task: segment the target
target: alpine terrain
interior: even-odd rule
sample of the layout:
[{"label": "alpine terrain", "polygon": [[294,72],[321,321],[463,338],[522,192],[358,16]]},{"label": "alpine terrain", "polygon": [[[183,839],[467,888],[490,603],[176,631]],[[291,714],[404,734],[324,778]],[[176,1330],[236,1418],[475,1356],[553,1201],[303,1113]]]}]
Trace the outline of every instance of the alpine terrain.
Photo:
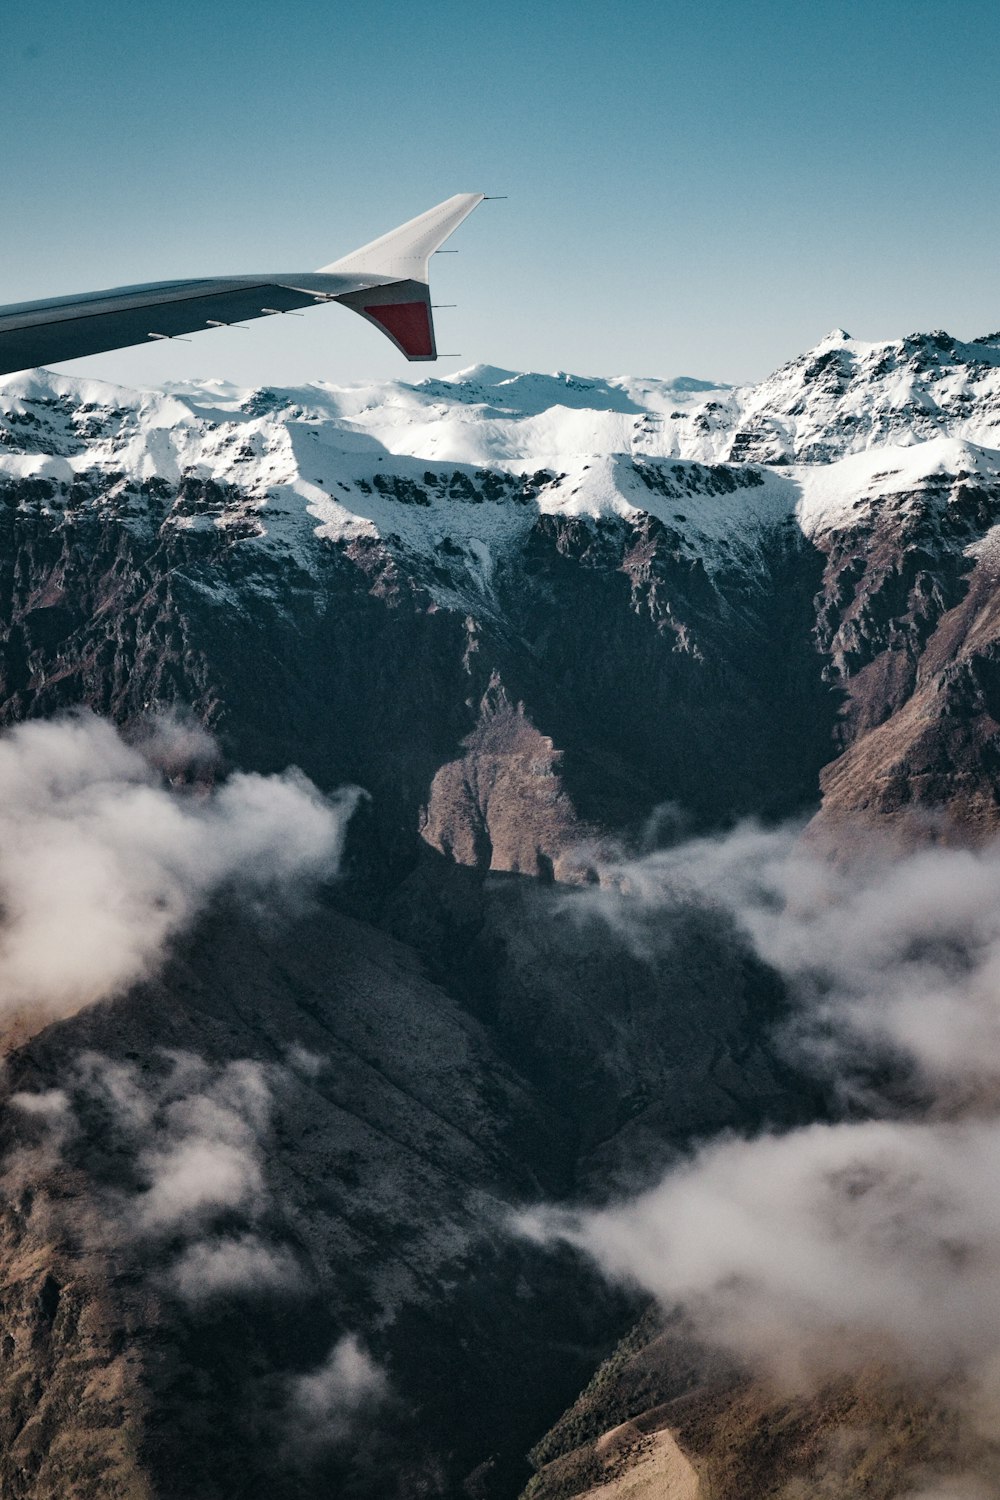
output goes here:
[{"label": "alpine terrain", "polygon": [[646,875],[675,850],[719,848],[748,825],[836,873],[863,859],[986,858],[1000,821],[1000,333],[965,343],[941,332],[865,344],[838,330],[759,385],[515,373],[483,366],[410,384],[244,391],[213,382],[140,392],[37,371],[0,381],[0,788],[0,996],[6,1058],[0,1119],[0,1492],[10,1496],[446,1498],[913,1496],[931,1473],[997,1484],[992,1436],[944,1401],[936,1376],[879,1351],[787,1387],[678,1311],[630,1261],[619,1276],[581,1235],[525,1233],[523,1215],[554,1204],[597,1216],[653,1187],[706,1142],[783,1138],[921,1110],[964,1120],[970,1092],[928,1093],[898,1055],[874,1057],[863,1089],[845,1089],[824,1048],[789,1044],[798,974],[716,890],[675,883],[669,903],[643,902]]}]

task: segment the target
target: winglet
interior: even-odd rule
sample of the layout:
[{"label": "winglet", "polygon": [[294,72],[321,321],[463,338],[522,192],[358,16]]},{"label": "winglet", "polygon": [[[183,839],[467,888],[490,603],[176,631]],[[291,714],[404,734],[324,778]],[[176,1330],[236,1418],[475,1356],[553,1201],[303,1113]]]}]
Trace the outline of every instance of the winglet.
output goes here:
[{"label": "winglet", "polygon": [[324,273],[381,276],[387,280],[413,280],[427,283],[429,258],[484,199],[484,194],[472,193],[456,195],[359,249],[320,269]]},{"label": "winglet", "polygon": [[429,288],[426,283],[410,279],[340,295],[336,300],[374,324],[411,361],[429,361],[437,358]]}]

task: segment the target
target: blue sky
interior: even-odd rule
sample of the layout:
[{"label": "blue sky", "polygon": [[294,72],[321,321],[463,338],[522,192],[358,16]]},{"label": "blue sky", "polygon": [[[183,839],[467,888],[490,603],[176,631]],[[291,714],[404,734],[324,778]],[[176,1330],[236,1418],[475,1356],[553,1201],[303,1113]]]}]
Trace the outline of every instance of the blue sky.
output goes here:
[{"label": "blue sky", "polygon": [[[1,96],[5,121],[0,303],[168,276],[316,267],[459,190],[510,195],[477,211],[434,265],[435,300],[460,305],[437,315],[443,370],[478,361],[518,368],[754,380],[840,324],[864,339],[941,326],[966,337],[1000,328],[1000,6],[980,0],[562,0],[286,1],[98,0],[8,0]],[[78,362],[67,368],[140,384],[211,375],[254,384],[421,376],[373,329],[338,307],[293,318]]]}]

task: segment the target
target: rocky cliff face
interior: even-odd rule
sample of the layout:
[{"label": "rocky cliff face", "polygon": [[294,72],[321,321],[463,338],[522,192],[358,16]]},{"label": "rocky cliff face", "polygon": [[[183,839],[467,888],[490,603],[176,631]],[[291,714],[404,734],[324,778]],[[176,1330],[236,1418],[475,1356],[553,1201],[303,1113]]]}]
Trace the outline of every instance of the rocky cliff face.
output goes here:
[{"label": "rocky cliff face", "polygon": [[[352,823],[344,879],[292,931],[264,928],[223,903],[178,948],[161,978],[14,1047],[7,1094],[67,1092],[76,1126],[56,1152],[9,1103],[4,1128],[13,1189],[4,1222],[3,1480],[10,1493],[32,1498],[94,1488],[120,1495],[287,1493],[513,1496],[527,1475],[523,1454],[579,1390],[630,1316],[569,1254],[556,1262],[509,1236],[508,1207],[541,1195],[601,1197],[658,1169],[683,1144],[725,1129],[814,1118],[830,1103],[782,1062],[771,1039],[783,988],[716,914],[695,909],[647,951],[573,916],[608,855],[752,817],[815,816],[815,836],[847,845],[865,825],[900,837],[982,838],[999,821],[996,578],[1000,560],[1000,338],[965,345],[939,334],[865,346],[838,333],[752,391],[653,381],[588,381],[481,369],[412,386],[243,392],[212,385],[144,395],[36,373],[0,388],[0,720],[7,725],[84,705],[132,730],[151,710],[182,706],[217,735],[228,765],[270,773],[295,763],[324,791],[353,782],[371,795]],[[214,1225],[217,1240],[265,1246],[255,1289],[186,1296],[177,1280],[184,1246],[108,1234],[108,1195],[124,1191],[149,1145],[114,1133],[107,1114],[107,1068],[122,1068],[154,1114],[174,1108],[179,1054],[197,1057],[212,1099],[238,1065],[261,1069],[270,1104],[254,1138],[267,1185],[265,1210]],[[392,1388],[365,1442],[289,1435],[289,1394],[357,1334]]]}]

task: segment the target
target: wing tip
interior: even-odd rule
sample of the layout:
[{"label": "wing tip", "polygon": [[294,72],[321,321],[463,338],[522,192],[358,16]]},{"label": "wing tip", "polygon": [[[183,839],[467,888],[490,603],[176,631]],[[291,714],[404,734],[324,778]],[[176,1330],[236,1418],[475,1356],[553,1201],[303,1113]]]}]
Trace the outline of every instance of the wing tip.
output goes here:
[{"label": "wing tip", "polygon": [[421,299],[405,302],[362,305],[355,310],[379,327],[410,361],[433,360],[437,358],[431,313],[427,301]]}]

